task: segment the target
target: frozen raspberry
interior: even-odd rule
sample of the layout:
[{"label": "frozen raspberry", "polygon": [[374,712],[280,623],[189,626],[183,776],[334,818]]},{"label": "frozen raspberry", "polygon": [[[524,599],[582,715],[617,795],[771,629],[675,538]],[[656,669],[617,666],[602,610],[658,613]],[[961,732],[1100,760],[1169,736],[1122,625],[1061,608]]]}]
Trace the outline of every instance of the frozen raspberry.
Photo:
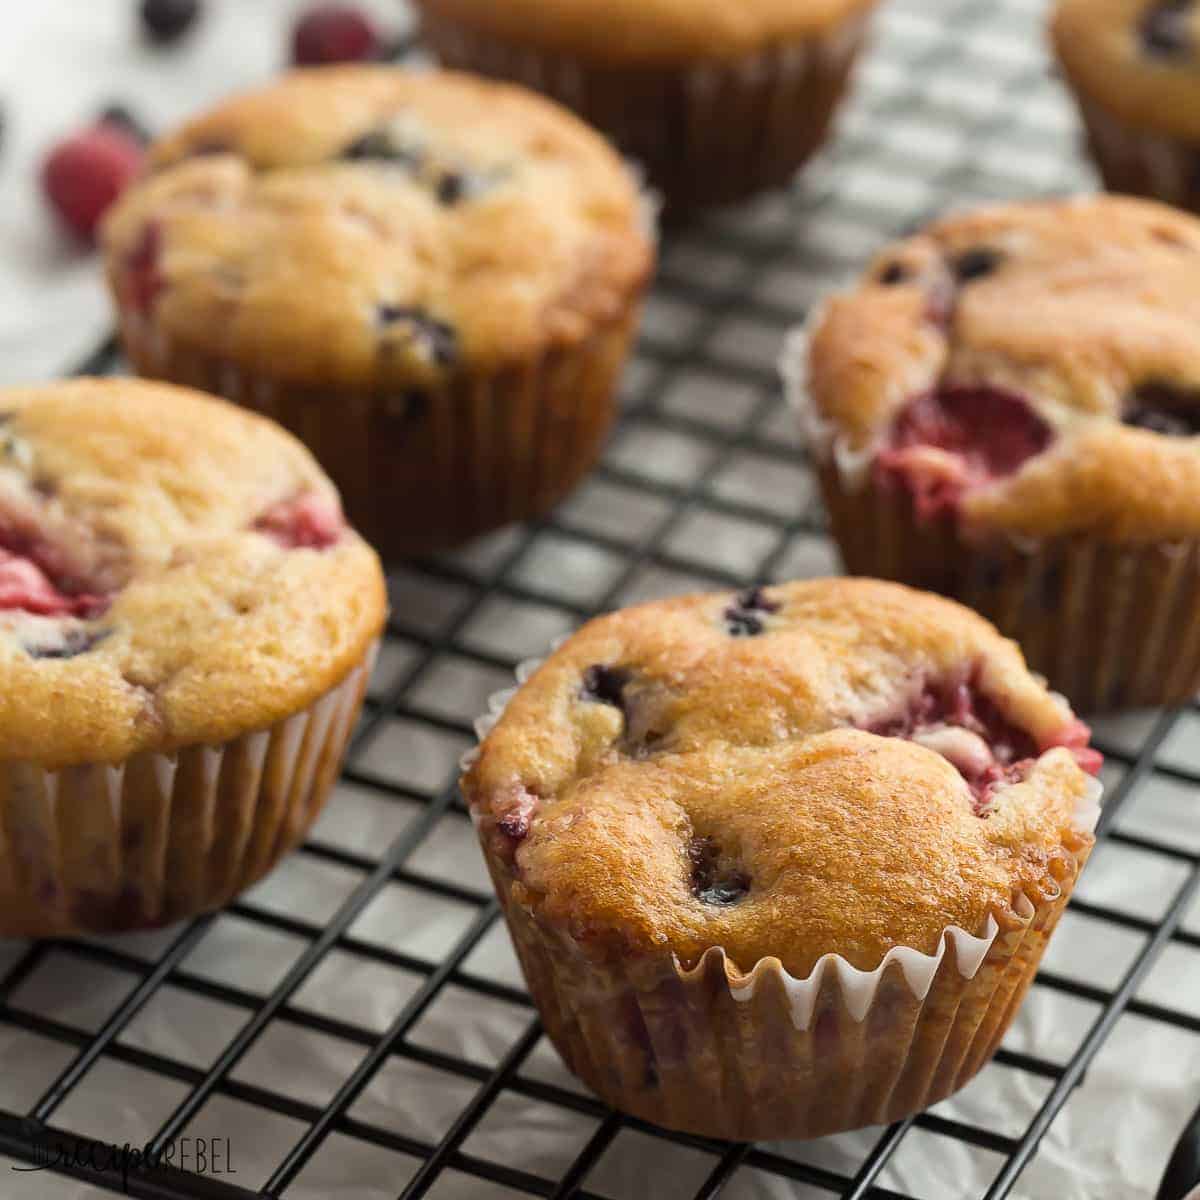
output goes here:
[{"label": "frozen raspberry", "polygon": [[152,41],[165,45],[178,39],[193,25],[200,12],[200,0],[141,0],[140,15],[144,31]]},{"label": "frozen raspberry", "polygon": [[47,197],[64,224],[82,239],[93,241],[99,220],[140,171],[143,159],[142,148],[134,137],[111,122],[103,122],[95,127],[66,139],[53,149],[43,165],[42,182]]},{"label": "frozen raspberry", "polygon": [[379,57],[380,37],[375,26],[368,16],[353,6],[330,4],[313,8],[301,17],[293,32],[293,61],[300,65],[313,65],[370,60]]},{"label": "frozen raspberry", "polygon": [[346,526],[339,508],[325,497],[312,492],[305,492],[272,507],[255,522],[255,529],[273,538],[278,544],[287,549],[327,549],[338,542]]}]

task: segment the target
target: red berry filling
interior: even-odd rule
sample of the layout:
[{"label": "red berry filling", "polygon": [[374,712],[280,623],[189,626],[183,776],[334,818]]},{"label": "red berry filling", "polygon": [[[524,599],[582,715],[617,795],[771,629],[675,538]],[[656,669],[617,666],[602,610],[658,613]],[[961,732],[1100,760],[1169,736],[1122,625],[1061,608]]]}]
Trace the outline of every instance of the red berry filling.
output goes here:
[{"label": "red berry filling", "polygon": [[125,260],[125,277],[128,302],[138,313],[148,314],[165,285],[165,281],[160,268],[161,242],[161,229],[156,223],[150,223],[145,226],[137,243]]},{"label": "red berry filling", "polygon": [[893,422],[888,445],[876,456],[875,477],[883,486],[903,486],[912,494],[918,515],[925,519],[956,511],[965,492],[1016,472],[1026,460],[1044,451],[1052,443],[1052,430],[1021,396],[995,388],[951,386],[921,395],[910,401]]},{"label": "red berry filling", "polygon": [[336,545],[345,530],[345,520],[336,502],[313,492],[304,492],[271,506],[254,524],[255,529],[269,536],[285,549],[311,548],[320,550]]},{"label": "red berry filling", "polygon": [[972,790],[976,815],[987,816],[997,786],[1022,780],[1039,754],[1058,745],[1071,749],[1081,768],[1095,775],[1102,762],[1102,755],[1088,746],[1090,731],[1084,723],[1075,719],[1054,737],[1040,746],[1027,731],[1012,723],[1002,712],[994,700],[979,689],[976,673],[956,681],[929,681],[904,710],[865,725],[867,731],[884,737],[904,737],[940,754],[957,768]]},{"label": "red berry filling", "polygon": [[0,543],[0,611],[18,610],[45,616],[68,616],[87,618],[96,616],[107,607],[107,598],[80,591],[65,591],[61,581],[56,581],[45,567],[27,553],[17,553]]}]

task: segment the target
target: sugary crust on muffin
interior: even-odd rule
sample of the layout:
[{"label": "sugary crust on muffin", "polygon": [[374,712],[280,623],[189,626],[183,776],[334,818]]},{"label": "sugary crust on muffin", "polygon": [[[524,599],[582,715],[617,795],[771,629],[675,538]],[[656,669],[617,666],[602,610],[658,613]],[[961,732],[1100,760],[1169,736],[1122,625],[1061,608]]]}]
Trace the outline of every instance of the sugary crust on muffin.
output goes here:
[{"label": "sugary crust on muffin", "polygon": [[871,6],[873,0],[679,0],[562,0],[550,7],[539,0],[418,0],[418,7],[431,18],[460,24],[470,29],[525,45],[575,56],[586,62],[625,63],[672,63],[740,57],[789,40],[825,34],[840,21]]},{"label": "sugary crust on muffin", "polygon": [[1140,26],[1152,8],[1166,6],[1153,0],[1059,0],[1050,24],[1054,48],[1073,86],[1123,120],[1157,133],[1200,142],[1200,77],[1197,73],[1197,55],[1200,51],[1200,11],[1193,6],[1183,6],[1171,17],[1189,35],[1178,53],[1157,53],[1147,49]]},{"label": "sugary crust on muffin", "polygon": [[[848,448],[866,455],[882,445],[895,418],[914,397],[949,387],[987,386],[1021,397],[1051,432],[1050,444],[1014,471],[966,494],[961,507],[967,527],[1036,537],[1088,532],[1126,542],[1200,536],[1200,438],[1168,436],[1122,423],[1122,415],[1139,388],[1168,386],[1196,408],[1200,397],[1200,221],[1154,202],[1102,197],[992,207],[941,221],[880,253],[857,289],[829,299],[814,327],[807,354],[811,402]],[[994,256],[994,265],[976,277],[956,281],[954,263],[981,252]]]},{"label": "sugary crust on muffin", "polygon": [[[654,252],[637,184],[604,140],[563,109],[523,89],[449,73],[358,66],[296,72],[269,88],[236,97],[159,142],[151,152],[152,175],[125,195],[105,224],[104,238],[110,282],[124,310],[138,312],[180,347],[229,358],[241,367],[290,382],[379,388],[439,378],[458,369],[485,371],[527,362],[555,346],[572,345],[628,309],[650,273]],[[414,333],[412,316],[440,331],[440,343]],[[390,147],[386,155],[354,145],[373,136]]]},{"label": "sugary crust on muffin", "polygon": [[[831,580],[774,585],[757,596],[758,636],[731,636],[729,621],[741,601],[729,594],[690,596],[627,609],[587,624],[544,663],[511,700],[462,781],[494,869],[516,902],[596,956],[673,952],[688,966],[711,945],[722,945],[743,971],[770,955],[801,976],[827,951],[869,970],[897,943],[931,953],[948,924],[980,933],[989,914],[1010,921],[1013,896],[1069,869],[1070,852],[1081,845],[1071,817],[1088,784],[1063,743],[1080,744],[1070,710],[1027,673],[1018,649],[974,613],[949,601],[876,580]],[[909,705],[931,681],[966,679],[1041,750],[1014,781],[995,792],[983,817],[962,774],[939,753],[913,741],[866,732]],[[697,847],[748,888],[737,904],[706,904],[693,887]],[[596,666],[624,673],[621,704],[611,703],[613,677],[597,677]]]},{"label": "sugary crust on muffin", "polygon": [[[342,679],[363,658],[382,626],[387,601],[376,554],[342,522],[336,492],[299,442],[264,419],[187,389],[126,380],[87,380],[0,391],[6,454],[0,465],[0,546],[39,544],[33,555],[51,575],[63,558],[79,567],[72,589],[96,592],[100,601],[80,615],[54,616],[8,608],[0,612],[0,758],[55,768],[78,762],[119,762],[140,751],[168,751],[184,745],[221,742],[301,710]],[[303,517],[297,525],[299,544],[288,548],[271,514],[292,512],[297,503],[328,516],[330,545],[306,548]]]}]

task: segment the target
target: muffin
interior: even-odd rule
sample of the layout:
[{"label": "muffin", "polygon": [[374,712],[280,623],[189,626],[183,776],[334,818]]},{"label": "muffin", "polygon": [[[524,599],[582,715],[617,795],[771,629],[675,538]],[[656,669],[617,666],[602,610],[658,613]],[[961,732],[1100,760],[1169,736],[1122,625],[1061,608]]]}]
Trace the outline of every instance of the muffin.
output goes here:
[{"label": "muffin", "polygon": [[296,72],[264,90],[233,99],[155,145],[148,178],[126,194],[106,222],[103,240],[126,353],[140,373],[206,388],[273,417],[304,439],[339,486],[348,515],[367,539],[390,557],[425,552],[548,509],[570,489],[597,456],[614,413],[614,394],[655,252],[638,187],[611,148],[568,113],[519,89],[448,74],[361,65]]},{"label": "muffin", "polygon": [[1152,197],[1192,209],[1200,209],[1200,74],[1196,71],[1200,49],[1200,18],[1190,0],[1058,0],[1051,22],[1052,41],[1063,73],[1077,100],[1094,157],[1109,190]]},{"label": "muffin", "polygon": [[952,602],[878,581],[828,579],[636,606],[589,623],[553,654],[506,703],[467,769],[462,784],[528,985],[549,1035],[568,1065],[607,1102],[638,1117],[689,1133],[731,1139],[806,1138],[901,1118],[954,1092],[989,1059],[1019,1004],[1094,840],[1099,756],[1087,748],[1089,731],[1027,671],[1019,651],[982,619]]},{"label": "muffin", "polygon": [[416,0],[423,36],[444,64],[519,82],[548,93],[601,129],[642,166],[672,213],[743,199],[766,188],[782,185],[823,142],[862,41],[872,0],[558,0],[551,6],[538,0]]},{"label": "muffin", "polygon": [[126,380],[85,380],[0,391],[0,937],[58,936],[155,926],[222,905],[268,870],[304,836],[328,794],[359,708],[386,604],[377,557],[344,522],[336,493],[303,446],[262,418],[185,389]]},{"label": "muffin", "polygon": [[900,580],[966,601],[1019,641],[1031,665],[1084,712],[1183,702],[1200,687],[1200,345],[1200,221],[1149,201],[1103,197],[994,207],[946,219],[882,251],[857,289],[831,298],[816,315],[810,338],[798,337],[785,353],[785,372],[809,433],[832,525],[848,572]]}]

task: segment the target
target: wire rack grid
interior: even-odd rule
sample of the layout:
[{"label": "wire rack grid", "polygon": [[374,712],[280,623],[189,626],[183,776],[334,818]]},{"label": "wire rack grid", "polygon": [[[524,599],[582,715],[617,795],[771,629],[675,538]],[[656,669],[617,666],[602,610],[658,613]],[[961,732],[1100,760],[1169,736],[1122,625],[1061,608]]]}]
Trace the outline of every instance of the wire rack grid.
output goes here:
[{"label": "wire rack grid", "polygon": [[[875,43],[834,143],[792,190],[668,236],[642,339],[624,382],[622,419],[600,467],[549,519],[496,534],[458,553],[392,571],[390,629],[338,793],[302,851],[227,911],[152,935],[0,947],[0,1164],[37,1163],[40,1147],[86,1138],[165,1149],[186,1137],[229,1137],[237,1173],[167,1168],[120,1177],[91,1161],[66,1162],[38,1176],[38,1197],[105,1195],[105,1188],[153,1198],[512,1196],[713,1198],[966,1196],[944,1180],[922,1181],[915,1164],[956,1151],[982,1173],[985,1200],[1050,1195],[1036,1152],[1116,1027],[1133,1019],[1184,1039],[1200,1035],[1200,1008],[1179,980],[1200,978],[1200,923],[1191,911],[1200,881],[1200,821],[1186,805],[1200,778],[1200,709],[1145,714],[1099,727],[1110,781],[1102,844],[1063,924],[1088,926],[1114,948],[1100,971],[1051,952],[1027,1004],[1051,1014],[1045,1041],[1009,1039],[977,1083],[1019,1077],[1025,1099],[1017,1112],[944,1105],[886,1130],[808,1145],[725,1145],[663,1131],[607,1110],[569,1077],[548,1048],[512,957],[455,782],[455,765],[488,694],[508,683],[515,664],[595,612],[657,595],[835,572],[812,480],[773,370],[782,335],[820,294],[853,274],[871,249],[950,206],[1093,186],[1076,150],[1076,128],[1041,51],[1042,0],[948,0],[933,11],[919,0],[896,0],[882,10]],[[118,372],[123,366],[109,343],[81,369]]]}]

